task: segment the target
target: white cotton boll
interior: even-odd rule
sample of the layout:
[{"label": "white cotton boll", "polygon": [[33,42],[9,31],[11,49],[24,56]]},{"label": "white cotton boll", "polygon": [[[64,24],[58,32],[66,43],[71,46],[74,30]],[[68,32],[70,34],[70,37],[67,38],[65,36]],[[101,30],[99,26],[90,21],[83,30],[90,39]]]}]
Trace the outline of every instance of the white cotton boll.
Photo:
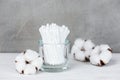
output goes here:
[{"label": "white cotton boll", "polygon": [[[110,59],[111,61],[112,55],[111,48],[107,45],[99,45],[101,46],[96,46],[92,52],[91,51],[90,61],[91,63],[98,66],[102,66],[107,64],[108,62],[109,64]],[[99,60],[99,61],[98,62],[98,60]]]},{"label": "white cotton boll", "polygon": [[100,64],[100,60],[99,55],[93,55],[95,56],[90,56],[90,63],[97,66],[98,65]]},{"label": "white cotton boll", "polygon": [[22,74],[22,70],[23,72],[25,65],[26,67],[25,60],[23,54],[23,53],[19,54],[15,59],[15,66],[17,71]]},{"label": "white cotton boll", "polygon": [[84,47],[86,50],[92,50],[93,47],[94,49],[95,45],[91,40],[87,40],[86,42],[85,40]]},{"label": "white cotton boll", "polygon": [[101,52],[100,57],[101,60],[106,64],[110,61],[112,57],[112,53],[110,51],[106,50],[106,51]]},{"label": "white cotton boll", "polygon": [[24,70],[24,74],[28,75],[31,74],[35,74],[36,72],[36,70],[34,66],[29,64],[27,64]]},{"label": "white cotton boll", "polygon": [[20,53],[15,59],[16,62],[24,62],[25,60],[23,54],[24,53]]},{"label": "white cotton boll", "polygon": [[77,52],[73,54],[74,59],[77,60],[81,61],[85,61],[85,57],[84,52],[77,50],[79,51],[75,51]]},{"label": "white cotton boll", "polygon": [[110,46],[106,44],[102,44],[101,46],[100,44],[101,51],[102,51],[106,50],[110,48]]},{"label": "white cotton boll", "polygon": [[78,48],[82,48],[82,46],[83,46],[85,41],[79,38],[75,40],[74,45],[78,47]]},{"label": "white cotton boll", "polygon": [[84,52],[86,60],[89,60],[90,55],[92,51],[93,50],[88,50]]},{"label": "white cotton boll", "polygon": [[90,57],[90,63],[92,63],[94,65],[98,65],[99,63],[99,58],[100,50],[100,46],[96,46],[91,52]]},{"label": "white cotton boll", "polygon": [[84,47],[86,50],[92,50],[95,46],[95,45],[91,40],[87,40],[86,42],[85,40]]},{"label": "white cotton boll", "polygon": [[[77,55],[77,51],[79,51],[80,53],[82,53],[81,55],[83,56],[84,55],[84,58],[82,57],[82,59],[80,61],[89,61],[89,58],[90,58],[91,53],[95,46],[94,43],[91,40],[87,40],[87,41],[86,40],[83,40],[79,38],[75,40],[73,47],[72,47],[71,53],[73,54],[74,52]],[[83,54],[83,53],[85,53]],[[78,55],[79,55],[79,54]]]},{"label": "white cotton boll", "polygon": [[79,48],[74,45],[73,45],[71,50],[71,54],[72,54],[76,53]]},{"label": "white cotton boll", "polygon": [[26,65],[25,62],[20,62],[22,61],[18,62],[15,62],[16,70],[20,73],[22,74],[22,72],[24,69]]},{"label": "white cotton boll", "polygon": [[29,49],[27,50],[23,53],[19,54],[15,59],[15,66],[17,71],[21,74],[35,74],[40,68],[41,70],[42,63],[43,65],[43,60],[42,59],[38,54],[37,52]]},{"label": "white cotton boll", "polygon": [[100,46],[97,46],[92,50],[91,55],[91,56],[94,55],[99,55],[100,51]]},{"label": "white cotton boll", "polygon": [[28,61],[31,61],[37,58],[38,57],[38,53],[35,51],[29,49],[25,51],[27,52],[23,55],[25,55],[25,59]]},{"label": "white cotton boll", "polygon": [[43,61],[41,57],[38,58],[33,61],[32,62],[31,64],[35,66],[38,71],[41,67],[43,63]]}]

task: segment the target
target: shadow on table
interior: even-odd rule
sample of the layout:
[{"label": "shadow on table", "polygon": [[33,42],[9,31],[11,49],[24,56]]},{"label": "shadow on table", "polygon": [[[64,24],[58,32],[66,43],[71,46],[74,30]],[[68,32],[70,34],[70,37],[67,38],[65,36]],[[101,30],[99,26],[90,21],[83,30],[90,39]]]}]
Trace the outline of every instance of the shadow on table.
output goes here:
[{"label": "shadow on table", "polygon": [[[93,66],[95,65],[93,65],[89,62],[85,62],[77,61],[74,60],[71,64],[70,62],[70,71],[72,67],[72,69],[74,69],[78,67],[84,67],[85,66],[86,68],[86,65]],[[114,66],[118,64],[118,61],[115,59],[111,59],[111,61],[107,64],[104,66],[102,67],[107,67]]]}]

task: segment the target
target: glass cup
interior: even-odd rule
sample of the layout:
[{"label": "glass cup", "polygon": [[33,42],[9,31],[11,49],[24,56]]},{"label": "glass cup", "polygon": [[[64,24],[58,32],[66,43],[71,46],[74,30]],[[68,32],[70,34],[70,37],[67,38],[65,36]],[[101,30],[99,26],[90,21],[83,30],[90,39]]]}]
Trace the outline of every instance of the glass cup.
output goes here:
[{"label": "glass cup", "polygon": [[66,40],[65,43],[54,44],[48,43],[43,43],[42,40],[39,40],[39,51],[40,55],[43,59],[43,63],[42,70],[48,72],[58,72],[63,71],[67,69],[68,69],[69,65],[67,64],[69,64],[69,60],[70,48],[70,44],[69,40]]}]

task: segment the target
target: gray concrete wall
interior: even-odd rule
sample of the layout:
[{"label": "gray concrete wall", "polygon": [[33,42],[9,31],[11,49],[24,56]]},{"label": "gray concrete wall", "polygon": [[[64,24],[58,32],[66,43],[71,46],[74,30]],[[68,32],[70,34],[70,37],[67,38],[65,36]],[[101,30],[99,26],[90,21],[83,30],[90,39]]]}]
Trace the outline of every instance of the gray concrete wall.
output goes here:
[{"label": "gray concrete wall", "polygon": [[73,44],[74,39],[78,37],[79,37],[87,39],[91,39],[97,44],[103,43],[107,43],[112,47],[114,52],[120,52],[120,0],[0,0],[0,52],[19,52],[24,50],[28,48],[36,50],[38,50],[38,40],[40,37],[39,30],[38,32],[39,25],[42,25],[48,23],[54,22],[60,25],[64,24],[64,25],[68,26],[71,31],[69,38]]}]

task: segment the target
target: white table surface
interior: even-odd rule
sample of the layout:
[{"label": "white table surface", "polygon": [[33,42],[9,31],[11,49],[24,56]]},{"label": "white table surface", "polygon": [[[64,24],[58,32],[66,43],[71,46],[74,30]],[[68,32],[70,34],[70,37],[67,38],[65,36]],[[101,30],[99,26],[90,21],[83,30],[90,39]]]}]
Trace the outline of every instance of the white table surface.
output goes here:
[{"label": "white table surface", "polygon": [[26,75],[18,74],[15,69],[14,62],[14,58],[20,53],[0,53],[0,80],[119,80],[120,78],[120,54],[113,54],[113,57],[110,63],[107,65],[103,67],[100,67],[94,66],[89,63],[85,63],[77,61],[71,60],[71,64],[70,62],[71,68],[69,70],[62,72],[55,73],[45,72],[39,72],[38,74],[34,75]]}]

